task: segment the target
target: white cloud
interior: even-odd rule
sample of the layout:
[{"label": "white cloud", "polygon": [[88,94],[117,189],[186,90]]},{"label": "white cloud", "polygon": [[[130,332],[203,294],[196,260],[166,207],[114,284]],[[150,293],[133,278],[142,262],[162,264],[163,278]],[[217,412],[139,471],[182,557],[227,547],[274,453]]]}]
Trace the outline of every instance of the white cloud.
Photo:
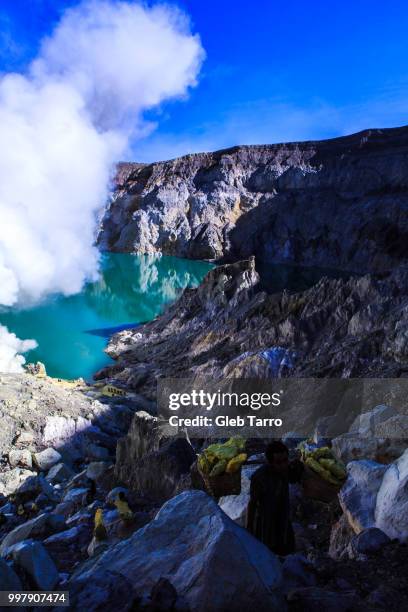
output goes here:
[{"label": "white cloud", "polygon": [[28,340],[23,341],[17,338],[15,334],[9,333],[6,327],[0,325],[0,372],[20,372],[25,362],[25,358],[19,353],[24,353],[37,347],[36,341]]},{"label": "white cloud", "polygon": [[[169,98],[185,96],[189,87],[194,86],[204,56],[199,38],[190,33],[187,18],[177,9],[162,5],[150,8],[135,3],[90,0],[66,11],[50,37],[43,41],[40,52],[25,75],[7,74],[0,79],[0,245],[0,304],[8,306],[41,299],[48,294],[59,292],[69,295],[80,290],[85,280],[96,277],[98,269],[98,252],[93,245],[97,215],[106,198],[113,163],[125,154],[130,139],[143,135],[153,127],[143,120],[143,112]],[[23,351],[17,340],[9,346]],[[0,368],[8,361],[1,360]]]}]

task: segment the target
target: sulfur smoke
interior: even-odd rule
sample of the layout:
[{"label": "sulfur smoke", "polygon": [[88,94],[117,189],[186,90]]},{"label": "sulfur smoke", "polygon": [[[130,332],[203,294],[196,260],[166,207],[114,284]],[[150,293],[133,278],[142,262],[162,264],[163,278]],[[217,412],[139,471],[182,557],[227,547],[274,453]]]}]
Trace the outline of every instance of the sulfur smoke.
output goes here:
[{"label": "sulfur smoke", "polygon": [[[4,306],[19,305],[37,301],[52,293],[72,294],[81,290],[85,281],[96,278],[98,271],[98,252],[94,245],[97,216],[107,197],[113,164],[126,154],[130,142],[155,127],[143,119],[143,112],[170,98],[183,97],[196,81],[203,57],[203,51],[198,37],[191,34],[186,16],[173,6],[159,5],[150,8],[137,3],[93,0],[84,2],[65,12],[50,36],[42,42],[39,54],[24,74],[10,73],[0,77],[0,304]],[[24,360],[19,353],[34,347],[33,341],[21,341],[0,327],[0,371],[21,369]]]}]

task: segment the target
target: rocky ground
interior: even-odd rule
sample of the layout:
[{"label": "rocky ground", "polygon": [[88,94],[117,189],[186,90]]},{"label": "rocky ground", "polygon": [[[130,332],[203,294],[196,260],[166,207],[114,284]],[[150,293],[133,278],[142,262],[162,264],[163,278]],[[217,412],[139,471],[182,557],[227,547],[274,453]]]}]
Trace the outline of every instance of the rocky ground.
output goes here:
[{"label": "rocky ground", "polygon": [[397,378],[408,376],[408,268],[401,267],[381,276],[370,275],[340,279],[322,278],[314,287],[299,293],[281,292],[271,295],[257,289],[259,278],[254,266],[254,259],[245,261],[218,267],[209,272],[201,285],[195,289],[187,289],[179,300],[157,319],[135,330],[127,330],[113,336],[106,351],[118,362],[98,373],[97,378],[108,378],[153,398],[156,391],[156,381],[159,376],[210,379],[227,377],[268,378],[272,376],[352,378],[363,377]]},{"label": "rocky ground", "polygon": [[286,262],[356,271],[383,271],[407,261],[408,212],[408,127],[395,129],[369,130],[346,137],[324,141],[255,146],[242,146],[212,153],[189,155],[171,161],[149,164],[122,164],[119,168],[116,191],[103,219],[99,241],[103,248],[123,252],[158,252],[200,259],[221,259],[238,260],[253,255],[263,261]]},{"label": "rocky ground", "polygon": [[[280,561],[244,529],[251,475],[263,460],[262,454],[250,458],[242,470],[240,494],[211,499],[196,469],[196,453],[202,443],[192,446],[186,438],[164,440],[156,418],[145,409],[130,413],[124,397],[107,399],[102,388],[76,385],[70,389],[49,378],[40,380],[29,374],[7,377],[7,400],[23,399],[29,391],[32,411],[25,427],[15,430],[15,440],[4,455],[0,479],[3,489],[0,511],[0,585],[2,589],[64,589],[70,592],[72,610],[181,610],[241,610],[255,603],[261,610],[350,610],[405,610],[408,603],[405,575],[408,561],[408,516],[405,510],[408,497],[408,440],[402,441],[395,459],[386,464],[364,459],[348,463],[348,478],[338,497],[328,504],[308,498],[303,485],[291,485],[291,506],[298,551]],[[390,407],[381,406],[360,418],[360,429],[351,428],[361,441],[368,427],[382,427],[397,417]],[[115,418],[121,425],[124,412],[132,422],[127,434],[115,427]],[[335,439],[333,447],[340,458],[350,447]],[[60,400],[70,406],[70,415],[62,416]],[[134,409],[143,401],[134,397],[130,400]]]}]

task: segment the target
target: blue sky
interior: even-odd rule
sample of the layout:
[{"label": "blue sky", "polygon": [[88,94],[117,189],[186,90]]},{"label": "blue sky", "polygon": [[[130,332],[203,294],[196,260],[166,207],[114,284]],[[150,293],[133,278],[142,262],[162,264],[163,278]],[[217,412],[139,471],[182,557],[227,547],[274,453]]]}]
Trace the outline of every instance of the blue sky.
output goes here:
[{"label": "blue sky", "polygon": [[[200,34],[206,57],[199,83],[186,100],[171,102],[149,113],[148,118],[157,122],[158,128],[145,139],[134,144],[132,157],[144,161],[169,158],[183,153],[220,148],[237,144],[328,138],[370,127],[390,127],[408,123],[408,3],[404,0],[346,0],[340,1],[268,0],[177,0],[177,4],[190,15],[193,31]],[[61,11],[77,3],[73,0],[3,0],[0,4],[0,67],[1,71],[22,70],[36,53],[41,36],[50,32]]]}]

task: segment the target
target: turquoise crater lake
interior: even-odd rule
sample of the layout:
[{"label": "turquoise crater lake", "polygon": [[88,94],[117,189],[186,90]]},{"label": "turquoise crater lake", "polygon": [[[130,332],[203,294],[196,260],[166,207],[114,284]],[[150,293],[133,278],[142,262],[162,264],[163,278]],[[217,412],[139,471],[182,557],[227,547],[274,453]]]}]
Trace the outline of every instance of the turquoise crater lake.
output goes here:
[{"label": "turquoise crater lake", "polygon": [[87,284],[81,293],[73,296],[55,296],[30,309],[1,309],[0,322],[22,339],[33,338],[38,342],[38,348],[26,354],[27,362],[42,361],[46,366],[49,376],[71,379],[81,377],[88,379],[99,369],[113,361],[103,352],[108,340],[115,331],[149,321],[161,313],[165,305],[174,301],[186,287],[197,286],[212,266],[206,262],[188,260],[167,256],[119,254],[103,254],[100,279],[96,282]]}]

